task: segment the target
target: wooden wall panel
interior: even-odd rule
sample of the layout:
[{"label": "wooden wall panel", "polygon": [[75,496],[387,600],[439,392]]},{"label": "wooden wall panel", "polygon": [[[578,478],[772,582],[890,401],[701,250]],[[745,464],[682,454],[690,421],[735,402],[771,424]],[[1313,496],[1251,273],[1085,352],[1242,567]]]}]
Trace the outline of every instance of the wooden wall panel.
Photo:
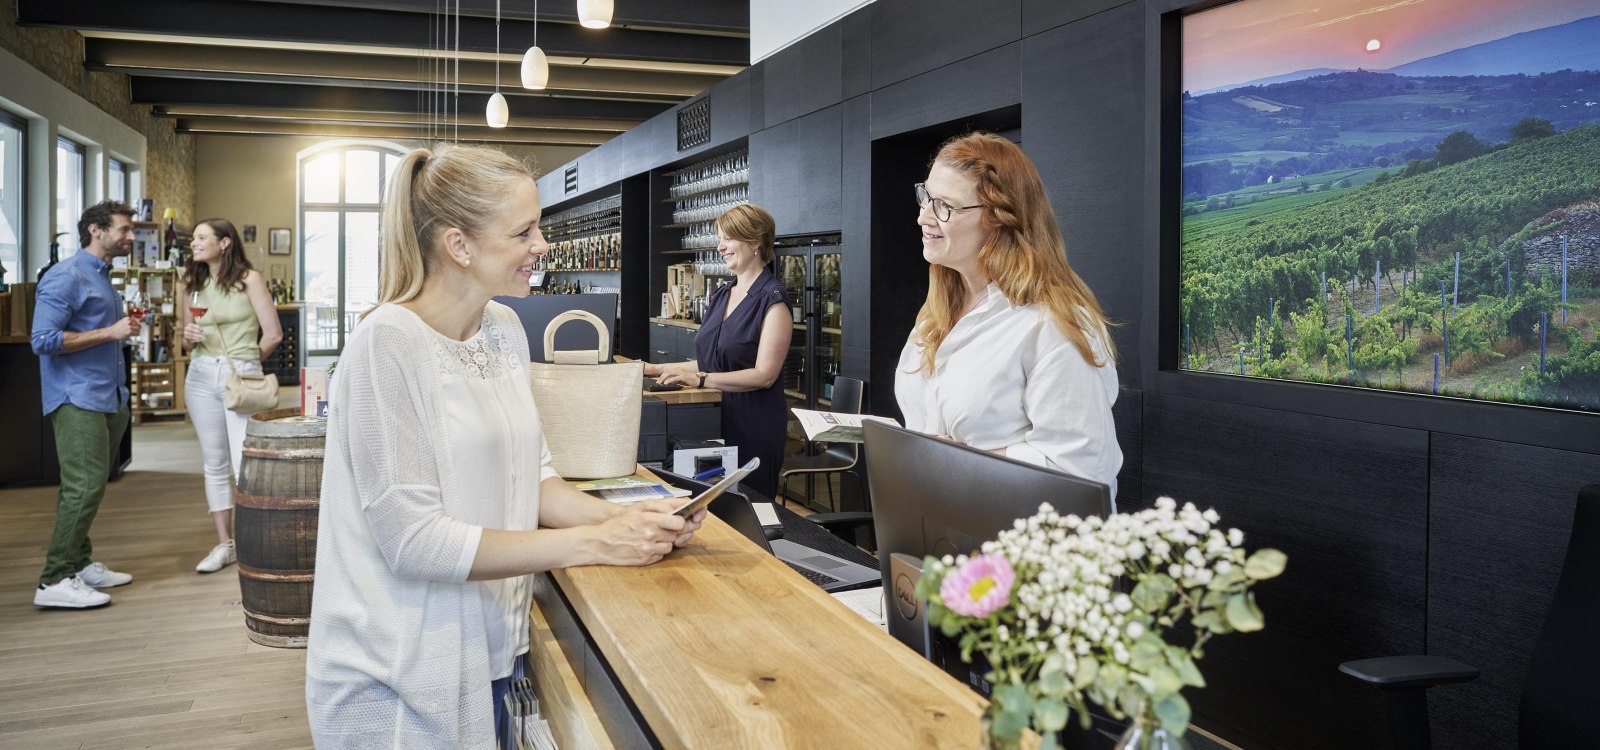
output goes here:
[{"label": "wooden wall panel", "polygon": [[865,9],[871,20],[871,85],[877,89],[1008,44],[1021,38],[1021,0],[986,0],[982,3],[960,2],[930,2],[926,0],[877,0]]},{"label": "wooden wall panel", "polygon": [[842,99],[842,80],[844,65],[842,50],[843,25],[835,22],[767,58],[762,64],[765,123],[770,127],[839,103]]},{"label": "wooden wall panel", "polygon": [[1022,48],[1023,147],[1040,171],[1061,225],[1071,266],[1083,277],[1111,318],[1122,323],[1112,331],[1120,352],[1119,377],[1128,386],[1141,389],[1140,315],[1144,304],[1142,240],[1144,230],[1142,161],[1144,120],[1143,19],[1139,4],[1129,4],[1024,40]]},{"label": "wooden wall panel", "polygon": [[1066,24],[1083,19],[1112,8],[1127,4],[1137,6],[1142,4],[1131,0],[1022,0],[1022,34],[1026,37]]},{"label": "wooden wall panel", "polygon": [[751,174],[750,200],[774,214],[778,235],[839,231],[841,223],[841,106],[835,106],[785,122],[752,135],[749,141],[754,167]]},{"label": "wooden wall panel", "polygon": [[[871,138],[878,139],[1020,104],[1019,72],[1021,43],[1012,43],[871,92],[872,111]],[[985,121],[974,119],[975,126],[990,127]]]},{"label": "wooden wall panel", "polygon": [[1225,525],[1244,529],[1249,548],[1276,547],[1289,555],[1286,575],[1259,587],[1258,598],[1268,626],[1261,633],[1228,635],[1212,642],[1200,666],[1210,685],[1187,693],[1199,725],[1243,746],[1305,749],[1379,747],[1384,743],[1378,698],[1372,689],[1336,671],[1340,662],[1374,655],[1416,652],[1423,647],[1427,500],[1427,434],[1419,431],[1173,397],[1147,391],[1143,394],[1144,470],[1141,507],[1164,495],[1218,510]]},{"label": "wooden wall panel", "polygon": [[[1471,684],[1443,686],[1429,691],[1435,747],[1512,747],[1516,745],[1517,711],[1529,657],[1548,609],[1564,559],[1579,487],[1600,481],[1600,454],[1541,448],[1483,439],[1435,434],[1432,446],[1428,578],[1429,582],[1427,652],[1457,659],[1481,669],[1481,676]],[[1600,435],[1574,448],[1600,451]]]}]

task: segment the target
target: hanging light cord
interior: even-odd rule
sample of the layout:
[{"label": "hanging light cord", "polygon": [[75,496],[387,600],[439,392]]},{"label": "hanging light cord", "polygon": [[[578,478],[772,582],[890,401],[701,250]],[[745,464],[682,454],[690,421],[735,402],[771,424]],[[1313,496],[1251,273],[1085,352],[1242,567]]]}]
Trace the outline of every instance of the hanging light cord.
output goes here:
[{"label": "hanging light cord", "polygon": [[496,0],[496,35],[495,39],[496,43],[494,52],[495,56],[495,71],[496,75],[495,88],[496,93],[498,93],[500,78],[500,51],[499,47],[500,43],[500,0]]}]

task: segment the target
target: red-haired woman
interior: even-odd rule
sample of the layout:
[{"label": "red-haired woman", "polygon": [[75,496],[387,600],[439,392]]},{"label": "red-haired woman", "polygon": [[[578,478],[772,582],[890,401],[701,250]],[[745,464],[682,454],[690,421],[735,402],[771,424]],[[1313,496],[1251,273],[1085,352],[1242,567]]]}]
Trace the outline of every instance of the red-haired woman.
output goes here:
[{"label": "red-haired woman", "polygon": [[1061,232],[1037,170],[1016,144],[994,134],[975,133],[948,140],[934,158],[926,182],[916,185],[924,258],[930,263],[928,295],[897,366],[896,395],[908,427],[1110,485],[1114,501],[1121,456],[1110,411],[1118,392],[1114,344],[1109,336],[1107,318],[1090,289],[1068,264]]}]

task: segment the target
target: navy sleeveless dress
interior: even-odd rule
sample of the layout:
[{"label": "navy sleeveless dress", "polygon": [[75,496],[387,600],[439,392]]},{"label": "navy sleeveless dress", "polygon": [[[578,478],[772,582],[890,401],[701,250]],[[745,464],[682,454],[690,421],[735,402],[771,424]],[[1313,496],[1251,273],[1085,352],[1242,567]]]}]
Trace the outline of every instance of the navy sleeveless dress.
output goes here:
[{"label": "navy sleeveless dress", "polygon": [[[695,339],[696,360],[700,370],[710,373],[736,371],[755,367],[763,321],[772,305],[784,305],[787,317],[789,308],[785,289],[768,270],[762,272],[745,298],[723,319],[734,284],[726,284],[712,293],[700,328]],[[761,467],[744,480],[744,484],[768,498],[776,497],[778,476],[783,458],[788,408],[780,377],[766,389],[744,392],[723,392],[721,404],[721,431],[726,444],[738,446],[741,464],[753,456],[760,459]]]}]

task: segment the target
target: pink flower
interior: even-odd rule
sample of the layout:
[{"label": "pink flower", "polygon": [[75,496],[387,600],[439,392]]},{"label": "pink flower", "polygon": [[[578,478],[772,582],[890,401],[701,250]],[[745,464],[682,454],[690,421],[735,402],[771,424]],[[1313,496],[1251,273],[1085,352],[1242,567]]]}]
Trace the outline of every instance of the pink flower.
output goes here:
[{"label": "pink flower", "polygon": [[947,607],[957,614],[969,617],[986,617],[1007,604],[1014,579],[1014,572],[1007,558],[997,554],[984,554],[966,560],[958,568],[946,575],[940,586],[940,595]]}]

